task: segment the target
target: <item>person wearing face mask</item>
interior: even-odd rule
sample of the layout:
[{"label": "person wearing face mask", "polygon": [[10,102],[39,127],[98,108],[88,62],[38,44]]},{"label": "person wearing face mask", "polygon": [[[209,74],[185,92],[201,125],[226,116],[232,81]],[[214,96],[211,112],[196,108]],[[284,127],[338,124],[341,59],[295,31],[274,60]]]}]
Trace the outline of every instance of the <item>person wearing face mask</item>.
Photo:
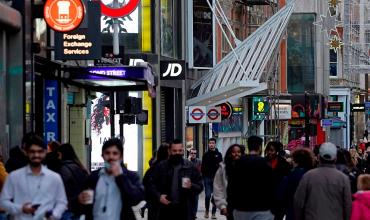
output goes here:
[{"label": "person wearing face mask", "polygon": [[84,191],[79,194],[78,199],[83,206],[82,208],[87,220],[137,220],[131,207],[135,206],[144,200],[144,189],[138,176],[135,172],[130,171],[125,168],[122,163],[123,155],[123,143],[117,138],[113,138],[104,142],[102,149],[102,156],[105,162],[105,168],[98,170],[92,172],[87,181]]},{"label": "person wearing face mask", "polygon": [[201,175],[198,169],[189,161],[184,159],[184,148],[182,142],[179,140],[174,140],[169,147],[169,159],[159,163],[154,172],[150,185],[148,189],[152,195],[159,201],[160,205],[158,212],[158,219],[163,220],[194,220],[194,216],[192,211],[194,199],[203,189]]}]

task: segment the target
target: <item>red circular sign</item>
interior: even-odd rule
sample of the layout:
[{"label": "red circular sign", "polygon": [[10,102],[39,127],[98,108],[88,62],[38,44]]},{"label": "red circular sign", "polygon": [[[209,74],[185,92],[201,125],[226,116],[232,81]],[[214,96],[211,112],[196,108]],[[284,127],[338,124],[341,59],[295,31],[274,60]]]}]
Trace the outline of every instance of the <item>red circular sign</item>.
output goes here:
[{"label": "red circular sign", "polygon": [[222,120],[228,119],[232,114],[233,112],[232,105],[229,102],[223,103],[219,105],[216,105],[221,107],[221,116]]},{"label": "red circular sign", "polygon": [[62,32],[66,32],[71,31],[75,29],[80,25],[83,20],[84,16],[84,7],[81,0],[47,0],[44,7],[44,18],[46,22],[50,27],[56,31]]},{"label": "red circular sign", "polygon": [[217,120],[220,115],[220,113],[215,109],[210,109],[207,114],[209,118],[209,119],[213,120]]},{"label": "red circular sign", "polygon": [[204,113],[202,109],[198,108],[195,108],[195,110],[194,108],[190,114],[193,119],[199,121],[197,120],[201,120],[204,116]]},{"label": "red circular sign", "polygon": [[105,15],[114,18],[124,17],[132,13],[138,6],[140,2],[140,0],[129,0],[129,2],[125,5],[119,8],[113,8],[109,7],[101,2],[101,13]]}]

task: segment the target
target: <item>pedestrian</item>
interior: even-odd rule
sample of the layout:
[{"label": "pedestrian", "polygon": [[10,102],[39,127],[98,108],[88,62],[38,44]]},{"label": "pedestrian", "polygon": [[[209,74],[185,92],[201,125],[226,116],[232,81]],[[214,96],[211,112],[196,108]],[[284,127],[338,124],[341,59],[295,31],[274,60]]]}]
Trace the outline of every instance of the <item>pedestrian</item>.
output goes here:
[{"label": "pedestrian", "polygon": [[0,196],[0,207],[5,209],[11,216],[13,220],[49,219],[60,219],[63,213],[67,208],[67,201],[64,186],[61,177],[56,173],[41,164],[46,155],[46,146],[43,139],[35,135],[28,137],[25,143],[25,149],[30,163],[26,166],[10,173],[6,181]]},{"label": "pedestrian", "polygon": [[88,176],[88,172],[78,158],[74,150],[72,145],[68,143],[58,146],[54,151],[59,157],[60,162],[61,166],[58,172],[61,176],[64,184],[68,201],[68,209],[63,215],[62,220],[78,220],[80,217],[80,207],[78,201],[78,197],[79,193],[83,190],[84,184],[87,180]]},{"label": "pedestrian", "polygon": [[228,175],[234,168],[236,161],[240,159],[243,154],[244,156],[244,147],[242,147],[238,144],[232,144],[227,150],[225,154],[224,160],[221,164],[215,175],[214,182],[214,191],[213,195],[216,207],[220,209],[221,215],[225,215],[228,220],[233,220],[233,216],[232,214],[233,209],[229,204],[228,206],[227,197]]},{"label": "pedestrian", "polygon": [[117,138],[113,138],[104,142],[102,149],[102,156],[104,160],[105,167],[101,169],[92,172],[88,179],[84,191],[80,193],[78,199],[81,204],[85,205],[84,209],[87,220],[136,220],[132,207],[144,200],[144,190],[137,173],[128,170],[123,165],[123,143]]},{"label": "pedestrian", "polygon": [[10,173],[13,171],[23,167],[27,165],[28,163],[28,158],[25,149],[26,145],[26,141],[27,143],[29,139],[35,135],[35,133],[31,132],[29,132],[23,136],[21,143],[21,146],[16,146],[11,149],[9,153],[9,158],[5,164],[6,171],[9,173]]},{"label": "pedestrian", "polygon": [[[3,163],[3,159],[1,155],[0,156],[0,193],[2,190],[3,186],[5,183],[6,179],[8,175],[8,174]],[[5,210],[0,208],[0,220],[5,220],[7,219],[7,215],[5,211]]]},{"label": "pedestrian", "polygon": [[272,204],[274,190],[272,168],[262,156],[261,158],[263,139],[257,136],[250,136],[248,139],[248,146],[249,154],[241,157],[241,159],[236,162],[234,168],[228,172],[227,200],[228,205],[234,209],[233,216],[235,220],[251,220],[256,219],[273,220],[274,218],[271,212]]},{"label": "pedestrian", "polygon": [[[275,191],[273,195],[277,195],[277,190],[279,185],[284,177],[288,174],[291,169],[291,167],[282,154],[285,154],[282,143],[277,141],[272,141],[267,144],[265,151],[265,158],[272,168],[273,172],[273,187]],[[275,216],[275,220],[281,220],[282,218],[282,210],[281,203],[276,202],[276,197],[274,197],[273,206],[272,211]]]},{"label": "pedestrian", "polygon": [[57,152],[56,151],[57,148],[61,145],[59,142],[55,141],[52,141],[48,143],[47,148],[47,153],[45,158],[44,163],[48,168],[49,169],[55,172],[57,172],[60,170],[61,166],[61,160],[57,157],[59,157]]},{"label": "pedestrian", "polygon": [[[202,164],[201,168],[203,179],[205,191],[205,213],[204,218],[209,218],[209,211],[211,198],[213,191],[213,181],[216,173],[219,167],[219,165],[222,161],[222,155],[218,150],[216,147],[216,140],[215,138],[211,138],[208,142],[208,151],[203,155],[202,160]],[[216,219],[216,206],[214,206],[213,205],[211,215],[212,213],[212,219]]]},{"label": "pedestrian", "polygon": [[359,191],[355,194],[353,196],[352,209],[351,220],[365,220],[370,219],[370,175],[366,174],[364,174],[359,176],[358,181],[358,189]]},{"label": "pedestrian", "polygon": [[348,176],[347,176],[335,168],[335,163],[337,156],[337,148],[333,143],[327,142],[322,144],[319,150],[320,160],[320,164],[318,168],[309,171],[305,174],[300,182],[295,194],[294,201],[294,214],[296,220],[335,220],[347,220],[350,218],[351,210],[351,195],[350,182]]},{"label": "pedestrian", "polygon": [[154,172],[153,176],[153,180],[150,187],[151,195],[155,196],[160,203],[158,216],[158,220],[192,220],[194,219],[192,207],[193,209],[192,203],[194,202],[195,196],[199,194],[203,189],[202,181],[200,172],[189,161],[184,159],[184,148],[182,142],[179,140],[174,140],[169,147],[169,159],[159,163]]},{"label": "pedestrian", "polygon": [[[153,195],[151,193],[150,188],[152,181],[153,183],[153,178],[154,172],[157,166],[163,161],[168,159],[168,154],[169,156],[168,149],[169,145],[166,143],[162,143],[159,147],[156,153],[156,157],[155,158],[151,164],[150,167],[145,174],[143,180],[143,184],[145,188],[145,192],[146,208],[148,208],[148,220],[157,220],[158,218],[159,202],[157,198]],[[141,217],[144,218],[144,216],[145,208],[143,207],[140,211]]]},{"label": "pedestrian", "polygon": [[314,168],[314,155],[312,151],[307,148],[299,148],[294,150],[292,154],[292,158],[293,168],[290,172],[282,181],[279,187],[278,192],[278,202],[282,204],[283,210],[282,208],[283,217],[285,214],[286,220],[294,220],[293,210],[294,196],[299,183],[305,173],[310,170]]},{"label": "pedestrian", "polygon": [[[189,152],[189,155],[188,159],[193,165],[193,166],[197,168],[200,173],[201,171],[201,166],[202,162],[201,160],[197,158],[197,150],[195,148],[191,148]],[[193,205],[193,214],[195,220],[196,216],[196,215],[198,211],[198,207],[199,195],[197,195],[194,200]]]}]

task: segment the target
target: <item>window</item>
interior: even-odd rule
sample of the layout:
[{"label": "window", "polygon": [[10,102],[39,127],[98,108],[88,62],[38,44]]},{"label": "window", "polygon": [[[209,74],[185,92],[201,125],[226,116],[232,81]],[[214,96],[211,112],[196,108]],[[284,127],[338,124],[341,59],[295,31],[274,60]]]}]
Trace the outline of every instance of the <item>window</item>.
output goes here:
[{"label": "window", "polygon": [[164,56],[174,58],[178,58],[179,48],[179,41],[178,37],[181,35],[178,35],[180,28],[179,22],[182,16],[178,13],[182,10],[178,10],[180,6],[179,1],[171,0],[160,0],[161,6],[161,55]]},{"label": "window", "polygon": [[315,35],[313,23],[315,20],[315,14],[292,14],[290,22],[288,26],[288,36],[287,59],[288,68],[287,72],[288,78],[288,91],[291,93],[302,93],[306,91],[315,91]]},{"label": "window", "polygon": [[337,65],[338,56],[336,52],[332,49],[330,49],[330,77],[336,77],[338,76],[338,72],[337,68],[338,64]]}]

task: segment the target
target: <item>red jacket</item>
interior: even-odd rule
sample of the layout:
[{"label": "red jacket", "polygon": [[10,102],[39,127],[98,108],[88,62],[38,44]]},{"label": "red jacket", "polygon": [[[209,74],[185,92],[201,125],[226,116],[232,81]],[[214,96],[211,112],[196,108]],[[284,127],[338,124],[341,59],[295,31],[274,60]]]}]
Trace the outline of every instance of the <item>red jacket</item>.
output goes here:
[{"label": "red jacket", "polygon": [[357,193],[353,195],[354,200],[352,205],[352,209],[351,220],[366,220],[370,219],[370,191],[367,191],[363,192]]}]

